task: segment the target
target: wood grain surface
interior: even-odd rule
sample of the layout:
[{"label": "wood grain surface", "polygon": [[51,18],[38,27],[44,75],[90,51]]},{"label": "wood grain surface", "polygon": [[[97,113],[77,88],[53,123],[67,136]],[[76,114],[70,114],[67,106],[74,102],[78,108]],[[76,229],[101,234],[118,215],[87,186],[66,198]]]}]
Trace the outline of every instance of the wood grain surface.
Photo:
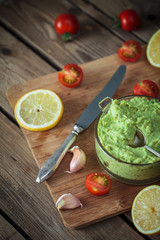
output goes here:
[{"label": "wood grain surface", "polygon": [[[64,114],[59,124],[54,128],[48,131],[42,132],[33,132],[23,129],[22,129],[36,161],[39,167],[54,153],[71,131],[75,122],[86,107],[97,94],[104,86],[116,70],[118,66],[122,64],[122,61],[118,58],[117,54],[86,63],[81,65],[84,72],[84,79],[81,85],[74,89],[68,89],[61,85],[59,83],[57,79],[58,72],[47,75],[31,80],[26,83],[15,85],[8,89],[7,96],[12,107],[14,108],[16,101],[25,93],[32,90],[41,88],[45,89],[49,89],[57,93],[60,97],[64,105]],[[73,174],[68,174],[64,172],[69,169],[69,163],[72,157],[70,153],[67,153],[59,167],[53,176],[45,182],[46,183],[54,203],[57,201],[58,197],[65,193],[70,192],[78,197],[81,201],[84,207],[73,210],[59,211],[60,214],[65,225],[70,228],[78,228],[116,215],[128,211],[131,207],[133,199],[140,189],[141,189],[145,186],[133,186],[121,183],[114,179],[112,179],[113,183],[111,191],[106,196],[98,197],[92,196],[87,191],[85,185],[85,178],[90,172],[103,171],[97,161],[94,146],[94,124],[92,124],[85,132],[79,135],[74,145],[77,145],[85,151],[87,158],[87,163],[85,169]],[[126,63],[127,71],[125,76],[120,86],[113,97],[116,98],[122,96],[131,95],[133,92],[133,86],[138,82],[144,79],[151,79],[160,84],[159,74],[159,70],[151,66],[146,60],[144,46],[143,51],[143,55],[139,61],[135,63]]]},{"label": "wood grain surface", "polygon": [[[8,233],[18,231],[25,239],[62,240],[70,239],[75,240],[102,240],[106,239],[111,240],[133,240],[142,239],[159,240],[159,236],[143,236],[134,228],[131,216],[130,211],[78,230],[66,228],[64,225],[45,184],[37,184],[35,180],[39,169],[21,130],[16,123],[13,112],[6,97],[6,91],[10,86],[21,83],[58,71],[67,63],[71,62],[77,64],[81,64],[114,54],[125,40],[136,40],[142,44],[146,44],[154,32],[160,28],[159,0],[134,0],[125,0],[121,1],[117,0],[107,0],[103,1],[91,0],[60,0],[56,1],[48,0],[44,1],[20,0],[2,0],[0,3],[0,107],[0,156],[1,160],[0,175],[0,208],[2,215],[7,222],[2,221],[0,232],[0,237],[4,240],[9,238],[14,239],[20,237],[16,234],[12,236]],[[69,12],[75,14],[79,21],[80,25],[80,34],[74,39],[65,44],[61,41],[61,37],[54,31],[54,22],[57,16],[64,12]],[[139,29],[131,32],[124,31],[120,28],[117,29],[113,28],[115,15],[117,15],[126,8],[131,8],[137,11],[141,18],[141,24]],[[141,69],[135,72],[136,78],[122,86],[121,95],[132,93],[132,88],[135,82],[139,81],[138,75],[140,71],[147,71],[147,69]],[[154,79],[150,79],[159,82],[154,74],[149,74]],[[114,70],[118,67],[113,62]],[[120,95],[118,90],[114,97]],[[14,229],[9,228],[10,223]],[[86,99],[86,105],[90,99]],[[65,131],[65,137],[69,132]],[[71,156],[67,156],[69,162]],[[78,138],[83,147],[82,141]],[[69,103],[65,101],[67,107]],[[105,80],[108,80],[105,74]],[[82,104],[80,109],[83,110]],[[72,128],[72,124],[68,126]],[[53,150],[49,150],[50,154]],[[94,156],[93,161],[96,161]],[[147,74],[144,76],[148,78]]]},{"label": "wood grain surface", "polygon": [[10,224],[1,216],[0,217],[0,223],[1,221],[0,227],[1,239],[14,240],[14,239],[19,240],[25,240],[25,238],[17,231],[16,231],[14,227]]},{"label": "wood grain surface", "polygon": [[[0,114],[0,133],[1,137],[0,142],[2,148],[0,154],[2,160],[0,172],[2,177],[1,182],[1,205],[6,214],[18,225],[32,238],[26,237],[26,239],[40,239],[61,240],[71,239],[84,240],[89,239],[93,240],[95,236],[99,239],[103,240],[111,231],[112,235],[110,239],[122,239],[126,240],[129,238],[136,240],[137,239],[144,239],[127,223],[119,216],[114,217],[105,221],[100,222],[78,230],[74,229],[70,230],[63,225],[61,218],[45,185],[45,184],[38,185],[35,181],[35,177],[37,173],[38,169],[25,140],[22,132],[15,124],[2,114]],[[4,236],[2,239],[6,240],[5,232],[2,229],[1,237]],[[7,141],[5,136],[9,136]]]}]

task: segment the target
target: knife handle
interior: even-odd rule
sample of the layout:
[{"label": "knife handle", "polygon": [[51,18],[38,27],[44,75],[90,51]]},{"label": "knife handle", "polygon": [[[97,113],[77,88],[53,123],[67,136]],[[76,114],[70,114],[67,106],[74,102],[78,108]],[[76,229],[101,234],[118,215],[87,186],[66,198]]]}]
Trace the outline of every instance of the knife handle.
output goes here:
[{"label": "knife handle", "polygon": [[54,172],[59,165],[63,158],[66,153],[70,147],[74,142],[76,139],[76,138],[81,131],[83,131],[84,130],[76,125],[75,124],[74,129],[70,135],[69,135],[58,149],[44,164],[39,171],[36,181],[36,182],[40,183],[49,178]]}]

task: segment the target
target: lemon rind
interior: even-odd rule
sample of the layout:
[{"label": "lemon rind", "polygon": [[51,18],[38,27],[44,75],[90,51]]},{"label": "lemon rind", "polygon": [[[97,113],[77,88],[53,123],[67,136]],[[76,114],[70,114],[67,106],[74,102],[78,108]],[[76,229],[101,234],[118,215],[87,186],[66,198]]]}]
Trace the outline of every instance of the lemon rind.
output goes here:
[{"label": "lemon rind", "polygon": [[160,190],[160,186],[158,185],[151,185],[147,187],[146,187],[139,192],[135,198],[132,205],[131,214],[133,222],[135,226],[139,231],[140,232],[143,234],[148,235],[154,235],[160,233],[160,227],[159,227],[154,230],[150,230],[146,231],[144,230],[136,223],[135,218],[133,213],[134,207],[138,198],[142,195],[142,193],[152,188],[156,188]]},{"label": "lemon rind", "polygon": [[[58,95],[54,92],[50,90],[44,89],[38,89],[29,92],[23,95],[17,102],[14,109],[15,117],[20,126],[28,130],[37,131],[43,131],[48,130],[52,128],[58,124],[63,114],[63,110],[64,110],[63,104],[61,100]],[[25,123],[21,116],[17,114],[20,108],[20,106],[24,99],[28,96],[32,94],[40,91],[44,92],[44,90],[47,94],[47,92],[55,96],[56,96],[57,103],[61,106],[60,108],[60,112],[58,113],[58,117],[55,118],[51,121],[46,124],[41,125],[37,126],[30,124]]]},{"label": "lemon rind", "polygon": [[149,61],[151,65],[156,67],[160,68],[160,64],[155,63],[151,58],[149,54],[150,50],[151,43],[153,39],[154,39],[157,34],[159,34],[160,30],[160,29],[158,30],[153,34],[148,43],[146,51],[148,61]]}]

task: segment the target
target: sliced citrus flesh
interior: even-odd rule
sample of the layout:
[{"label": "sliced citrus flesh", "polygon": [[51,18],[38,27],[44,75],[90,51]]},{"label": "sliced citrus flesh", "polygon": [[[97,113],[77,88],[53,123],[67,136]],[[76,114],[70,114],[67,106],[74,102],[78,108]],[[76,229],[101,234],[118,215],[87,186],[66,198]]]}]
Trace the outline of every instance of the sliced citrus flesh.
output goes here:
[{"label": "sliced citrus flesh", "polygon": [[52,128],[53,127],[57,125],[61,118],[63,113],[63,105],[61,100],[57,94],[49,90],[41,89],[40,89],[29,92],[20,98],[16,104],[14,112],[15,113],[15,117],[20,126],[29,130],[36,131],[44,131]]},{"label": "sliced citrus flesh", "polygon": [[153,185],[146,187],[138,193],[133,202],[132,207],[131,213],[133,222],[135,226],[139,231],[140,232],[146,235],[149,235],[156,234],[160,233],[160,186],[156,185]]},{"label": "sliced citrus flesh", "polygon": [[150,39],[148,43],[146,52],[147,54],[147,58],[151,65],[155,66],[156,67],[160,67],[160,29],[154,33]]}]

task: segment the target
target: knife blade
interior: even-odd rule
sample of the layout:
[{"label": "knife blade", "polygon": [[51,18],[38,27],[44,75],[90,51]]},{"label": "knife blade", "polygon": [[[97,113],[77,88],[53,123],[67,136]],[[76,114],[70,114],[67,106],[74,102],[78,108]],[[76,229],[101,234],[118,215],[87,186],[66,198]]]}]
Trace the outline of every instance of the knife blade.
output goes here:
[{"label": "knife blade", "polygon": [[77,137],[79,133],[80,133],[89,127],[91,124],[97,117],[100,114],[101,110],[98,105],[99,102],[107,96],[112,97],[119,86],[124,76],[126,71],[126,67],[125,65],[121,65],[114,74],[110,80],[101,91],[87,107],[76,122],[70,135],[66,138],[62,144],[58,149],[43,165],[40,169],[37,176],[36,182],[40,183],[46,180],[50,177],[51,177],[54,172],[57,168],[62,160],[64,156],[72,144],[73,144]]}]

